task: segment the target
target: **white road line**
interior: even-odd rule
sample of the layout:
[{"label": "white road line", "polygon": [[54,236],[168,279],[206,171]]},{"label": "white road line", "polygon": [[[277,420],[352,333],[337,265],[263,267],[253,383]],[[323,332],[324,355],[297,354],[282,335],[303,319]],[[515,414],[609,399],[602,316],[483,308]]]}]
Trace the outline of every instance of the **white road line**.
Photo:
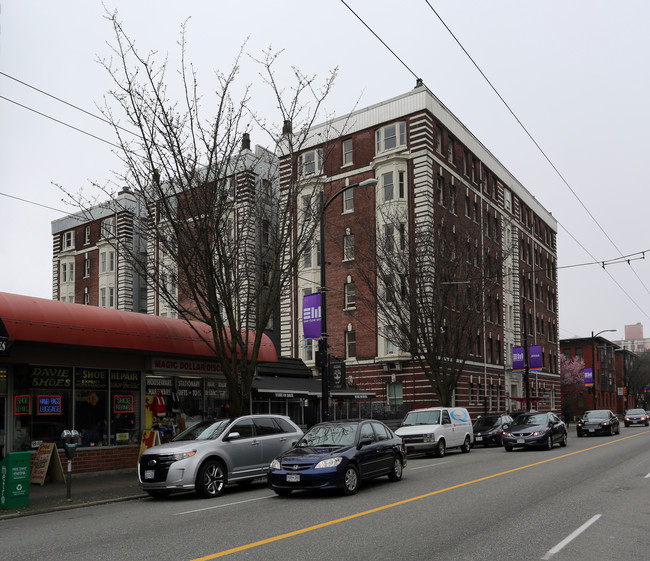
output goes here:
[{"label": "white road line", "polygon": [[275,497],[275,495],[270,495],[262,497],[230,503],[222,504],[204,508],[177,513],[174,513],[174,515],[183,515],[188,514],[210,510],[220,508],[231,506],[235,506],[237,505]]},{"label": "white road line", "polygon": [[540,559],[545,560],[549,560],[554,555],[564,548],[564,547],[599,519],[603,515],[599,514],[594,516],[577,529],[551,549]]},{"label": "white road line", "polygon": [[650,473],[649,473],[643,478],[650,478]]},{"label": "white road line", "polygon": [[437,463],[424,465],[416,467],[411,467],[412,464],[409,463],[408,471],[412,471],[420,469],[422,469],[439,466],[445,464],[450,463],[449,461],[445,461],[443,462],[439,462]]}]

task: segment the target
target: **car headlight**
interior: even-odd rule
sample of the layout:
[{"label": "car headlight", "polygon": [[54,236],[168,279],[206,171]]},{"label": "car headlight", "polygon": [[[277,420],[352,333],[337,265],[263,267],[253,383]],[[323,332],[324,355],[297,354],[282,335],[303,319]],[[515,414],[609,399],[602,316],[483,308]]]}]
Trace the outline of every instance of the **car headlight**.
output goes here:
[{"label": "car headlight", "polygon": [[435,442],[435,434],[433,433],[423,434],[423,442],[429,442],[427,443],[434,442]]},{"label": "car headlight", "polygon": [[277,470],[281,469],[281,464],[279,460],[278,459],[274,459],[270,464],[270,469],[273,470]]},{"label": "car headlight", "polygon": [[510,437],[512,437],[512,433],[510,432],[503,431],[503,436]]},{"label": "car headlight", "polygon": [[541,436],[547,433],[546,432],[545,430],[542,431],[536,431],[532,433],[532,436]]},{"label": "car headlight", "polygon": [[315,466],[315,469],[330,468],[338,466],[341,462],[343,458],[341,457],[337,457],[333,458],[329,458],[321,461]]},{"label": "car headlight", "polygon": [[604,421],[606,422],[602,422],[601,425],[602,426],[609,426],[610,422],[608,421]]},{"label": "car headlight", "polygon": [[176,453],[171,456],[172,460],[177,461],[183,460],[191,457],[196,454],[196,450],[193,450],[189,451]]},{"label": "car headlight", "polygon": [[641,421],[645,421],[646,418],[645,417],[641,417],[640,419]]}]

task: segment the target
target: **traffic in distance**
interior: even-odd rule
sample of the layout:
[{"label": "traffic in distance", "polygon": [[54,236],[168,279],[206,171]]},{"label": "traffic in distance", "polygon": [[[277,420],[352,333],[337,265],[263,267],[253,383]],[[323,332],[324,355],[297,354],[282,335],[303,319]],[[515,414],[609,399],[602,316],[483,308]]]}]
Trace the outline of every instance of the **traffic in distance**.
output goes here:
[{"label": "traffic in distance", "polygon": [[[203,498],[221,496],[227,484],[246,484],[261,477],[266,477],[269,488],[282,497],[303,490],[337,491],[345,495],[355,495],[364,481],[385,476],[391,483],[400,481],[410,453],[441,457],[455,449],[466,455],[476,446],[502,446],[507,453],[518,448],[552,449],[554,445],[568,446],[568,426],[553,412],[525,411],[479,416],[473,423],[467,409],[458,407],[432,407],[408,412],[395,432],[380,420],[362,419],[325,422],[314,425],[306,433],[286,415],[247,415],[235,418],[206,421],[194,425],[173,438],[171,442],[151,447],[143,452],[138,463],[138,480],[141,488],[154,498],[165,498],[173,492],[194,491]],[[576,421],[576,437],[620,434],[620,420],[611,410],[588,410]],[[644,409],[630,409],[622,419],[626,427],[636,424],[648,426],[650,418]]]}]

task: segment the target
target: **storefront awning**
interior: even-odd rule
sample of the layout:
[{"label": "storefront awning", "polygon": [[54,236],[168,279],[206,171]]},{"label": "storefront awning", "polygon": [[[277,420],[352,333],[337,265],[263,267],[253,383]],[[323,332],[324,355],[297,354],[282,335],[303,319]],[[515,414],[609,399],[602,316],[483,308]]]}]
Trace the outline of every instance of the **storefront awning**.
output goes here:
[{"label": "storefront awning", "polygon": [[[15,341],[100,348],[120,349],[153,353],[181,355],[190,357],[215,358],[215,354],[208,343],[212,338],[210,327],[200,322],[189,323],[183,320],[70,303],[0,292],[0,336]],[[264,335],[257,360],[267,362],[277,362],[277,353],[271,339]],[[250,344],[247,354],[251,354]]]},{"label": "storefront awning", "polygon": [[[278,376],[276,377],[265,377],[261,376],[254,379],[252,388],[260,394],[266,394],[281,398],[304,397],[316,397],[320,398],[322,394],[322,381],[314,378],[295,378]],[[330,393],[331,399],[363,399],[376,397],[375,393],[370,391],[349,388],[345,389],[332,389]]]}]

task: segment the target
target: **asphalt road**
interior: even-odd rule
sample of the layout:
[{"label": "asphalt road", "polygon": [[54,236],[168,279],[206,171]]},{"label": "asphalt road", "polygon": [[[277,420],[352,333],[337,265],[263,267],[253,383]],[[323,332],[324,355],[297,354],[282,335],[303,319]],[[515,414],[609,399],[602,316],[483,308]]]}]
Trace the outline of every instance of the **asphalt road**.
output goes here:
[{"label": "asphalt road", "polygon": [[231,488],[218,499],[202,500],[191,494],[177,495],[161,501],[146,499],[0,521],[0,558],[13,561],[106,560],[198,561],[223,557],[233,560],[393,560],[510,560],[597,561],[611,559],[635,561],[647,558],[650,550],[650,429],[643,427],[621,428],[621,436],[577,438],[572,430],[567,448],[554,447],[552,451],[514,451],[508,454],[501,448],[476,448],[470,453],[451,452],[444,458],[410,457],[402,482],[391,483],[385,478],[363,485],[357,495],[350,498],[332,494],[297,493],[280,499],[262,484]]}]

